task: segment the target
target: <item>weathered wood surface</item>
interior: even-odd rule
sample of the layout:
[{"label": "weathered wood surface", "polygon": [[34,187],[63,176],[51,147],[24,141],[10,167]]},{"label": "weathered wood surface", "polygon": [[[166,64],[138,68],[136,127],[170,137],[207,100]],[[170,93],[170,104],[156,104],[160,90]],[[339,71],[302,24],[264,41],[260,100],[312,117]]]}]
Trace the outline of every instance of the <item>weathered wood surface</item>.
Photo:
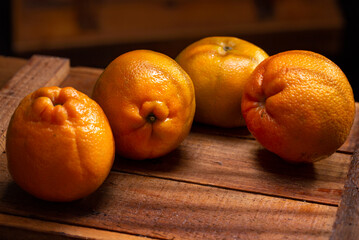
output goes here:
[{"label": "weathered wood surface", "polygon": [[3,214],[0,213],[0,236],[2,240],[7,239],[15,240],[14,239],[24,240],[28,239],[45,240],[54,239],[58,240],[63,239],[87,239],[110,240],[150,240],[153,238],[136,236],[117,232],[85,227],[72,225],[49,221],[40,220],[32,218]]},{"label": "weathered wood surface", "polygon": [[[93,234],[93,239],[140,239],[144,238],[165,239],[328,239],[331,233],[338,205],[343,191],[351,156],[357,143],[358,119],[356,119],[351,135],[341,149],[329,158],[310,165],[297,165],[287,164],[273,154],[263,149],[245,128],[224,129],[195,124],[190,134],[177,150],[161,158],[148,161],[135,162],[117,157],[111,174],[100,189],[85,199],[65,204],[45,202],[32,197],[20,189],[12,180],[7,170],[4,137],[0,143],[0,239],[9,239],[10,233],[20,238],[26,235],[28,239],[38,239],[42,237],[83,239]],[[68,75],[59,86],[71,86],[91,96],[92,87],[102,70],[82,67],[71,68]],[[9,121],[3,117],[0,121]],[[28,67],[29,61],[24,67]]]},{"label": "weathered wood surface", "polygon": [[17,71],[27,63],[27,60],[25,59],[17,58],[13,57],[9,57],[1,56],[0,54],[0,88],[9,80],[10,80]]},{"label": "weathered wood surface", "polygon": [[255,194],[182,182],[122,173],[112,172],[102,187],[94,194],[82,200],[67,204],[51,203],[37,200],[24,192],[8,178],[4,176],[3,166],[1,170],[0,191],[1,200],[0,212],[18,216],[49,221],[121,232],[129,234],[138,234],[150,237],[164,239],[285,239],[325,239],[329,236],[337,207]]},{"label": "weathered wood surface", "polygon": [[351,239],[359,239],[359,151],[356,151],[353,156],[348,174],[348,178],[346,181],[344,189],[344,193],[339,206],[335,223],[333,227],[333,231],[332,235],[330,239],[332,240]]},{"label": "weathered wood surface", "polygon": [[[70,67],[69,59],[54,57],[48,57],[36,55],[31,58],[26,64],[22,66],[12,78],[5,82],[1,81],[3,83],[0,92],[0,146],[2,150],[4,146],[6,130],[11,116],[13,112],[20,102],[23,97],[32,92],[38,88],[45,86],[57,85],[61,83],[69,73]],[[8,77],[8,72],[2,71],[6,73],[5,77]],[[17,65],[14,67],[10,67],[7,69],[14,69]],[[5,64],[1,64],[6,66]]]}]

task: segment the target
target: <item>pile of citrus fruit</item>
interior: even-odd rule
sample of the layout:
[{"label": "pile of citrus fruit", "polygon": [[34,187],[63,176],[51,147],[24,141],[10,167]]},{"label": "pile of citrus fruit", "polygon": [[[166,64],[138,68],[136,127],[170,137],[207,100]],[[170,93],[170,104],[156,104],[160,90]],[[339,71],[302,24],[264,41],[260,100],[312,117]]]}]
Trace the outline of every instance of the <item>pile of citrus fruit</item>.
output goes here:
[{"label": "pile of citrus fruit", "polygon": [[233,37],[208,37],[191,44],[180,53],[175,60],[163,54],[147,50],[136,50],[121,55],[108,65],[95,84],[91,98],[72,88],[47,87],[39,89],[24,98],[12,116],[7,133],[7,154],[9,171],[17,184],[30,193],[39,198],[52,201],[70,201],[87,196],[101,185],[109,173],[116,153],[126,158],[139,160],[163,156],[178,147],[189,133],[193,121],[220,127],[238,127],[245,126],[264,147],[290,162],[313,162],[331,155],[343,144],[349,134],[355,116],[355,104],[352,89],[346,77],[339,67],[322,55],[313,52],[296,50],[284,52],[271,56],[252,43]]}]

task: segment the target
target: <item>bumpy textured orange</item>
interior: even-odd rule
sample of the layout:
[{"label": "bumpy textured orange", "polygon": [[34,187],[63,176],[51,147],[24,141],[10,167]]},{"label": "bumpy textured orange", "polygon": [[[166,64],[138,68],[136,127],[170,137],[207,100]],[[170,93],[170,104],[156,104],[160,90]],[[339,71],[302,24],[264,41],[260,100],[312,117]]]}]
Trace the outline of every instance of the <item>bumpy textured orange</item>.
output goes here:
[{"label": "bumpy textured orange", "polygon": [[85,197],[95,191],[103,182],[108,175],[113,163],[115,150],[113,135],[108,121],[103,111],[97,103],[84,94],[70,87],[63,88],[55,87],[45,87],[37,90],[23,99],[12,116],[7,133],[6,149],[9,171],[15,182],[22,188],[31,194],[41,199],[52,201],[71,201]]},{"label": "bumpy textured orange", "polygon": [[136,50],[121,55],[108,65],[98,80],[93,91],[93,99],[97,101],[103,109],[109,120],[115,137],[116,151],[123,157],[140,160],[162,156],[175,149],[184,139],[188,134],[192,124],[195,108],[194,88],[191,80],[187,74],[174,60],[163,54],[148,50]]},{"label": "bumpy textured orange", "polygon": [[244,86],[250,75],[257,65],[269,56],[263,50],[251,43],[234,37],[209,37],[200,40],[190,45],[186,48],[177,56],[176,60],[190,76],[194,84],[196,97],[196,106],[195,121],[207,124],[223,127],[231,127],[244,126],[245,122],[242,116],[241,109],[241,99]]},{"label": "bumpy textured orange", "polygon": [[286,160],[293,162],[311,162],[319,160],[331,155],[344,143],[350,131],[355,116],[355,104],[352,89],[346,77],[339,67],[323,56],[312,52],[295,50],[277,54],[266,59],[257,67],[251,76],[245,88],[242,104],[242,110],[249,130],[264,147]]}]

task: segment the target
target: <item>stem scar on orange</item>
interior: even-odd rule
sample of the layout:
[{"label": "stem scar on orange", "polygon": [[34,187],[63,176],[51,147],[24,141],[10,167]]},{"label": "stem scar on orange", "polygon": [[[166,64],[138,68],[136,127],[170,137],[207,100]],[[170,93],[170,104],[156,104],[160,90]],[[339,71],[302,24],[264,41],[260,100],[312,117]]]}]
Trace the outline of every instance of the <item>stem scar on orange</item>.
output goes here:
[{"label": "stem scar on orange", "polygon": [[148,50],[136,50],[121,55],[110,63],[99,78],[94,87],[92,97],[102,107],[108,118],[114,134],[117,153],[124,157],[138,160],[163,156],[176,148],[188,134],[192,124],[195,108],[194,88],[191,79],[183,69],[171,58],[163,54]]},{"label": "stem scar on orange", "polygon": [[98,104],[86,95],[70,87],[63,88],[55,87],[44,87],[30,94],[23,99],[15,111],[9,123],[6,140],[6,149],[9,171],[15,182],[22,188],[31,194],[41,199],[52,201],[73,201],[84,197],[92,193],[101,185],[108,175],[113,163],[115,152],[114,140],[110,126],[106,116]]},{"label": "stem scar on orange", "polygon": [[242,112],[249,130],[253,135],[264,147],[290,162],[313,162],[327,157],[334,153],[345,141],[349,134],[355,115],[355,103],[352,89],[345,75],[337,65],[322,55],[308,51],[293,50],[277,54],[266,59],[255,69],[245,87],[242,103]]}]

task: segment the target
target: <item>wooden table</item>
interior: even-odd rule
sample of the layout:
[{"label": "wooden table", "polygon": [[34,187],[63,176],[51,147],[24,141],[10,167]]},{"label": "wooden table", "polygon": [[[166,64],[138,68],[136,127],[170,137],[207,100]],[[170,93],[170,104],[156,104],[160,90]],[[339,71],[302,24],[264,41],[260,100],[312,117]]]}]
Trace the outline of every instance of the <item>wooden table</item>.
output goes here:
[{"label": "wooden table", "polygon": [[48,85],[71,86],[90,95],[93,85],[103,70],[84,67],[70,67],[69,60],[55,57],[33,56],[29,61],[21,59],[0,56],[0,155],[0,239],[143,239],[329,239],[333,232],[333,225],[342,195],[349,167],[359,134],[359,118],[356,117],[350,136],[342,147],[329,158],[312,164],[295,165],[284,162],[280,158],[264,149],[260,145],[245,128],[224,129],[194,124],[191,133],[175,151],[161,158],[147,161],[130,161],[117,156],[112,171],[103,185],[93,194],[83,199],[69,203],[55,203],[39,200],[26,193],[15,184],[8,173],[5,148],[5,137],[9,118],[22,97],[40,87]]}]

